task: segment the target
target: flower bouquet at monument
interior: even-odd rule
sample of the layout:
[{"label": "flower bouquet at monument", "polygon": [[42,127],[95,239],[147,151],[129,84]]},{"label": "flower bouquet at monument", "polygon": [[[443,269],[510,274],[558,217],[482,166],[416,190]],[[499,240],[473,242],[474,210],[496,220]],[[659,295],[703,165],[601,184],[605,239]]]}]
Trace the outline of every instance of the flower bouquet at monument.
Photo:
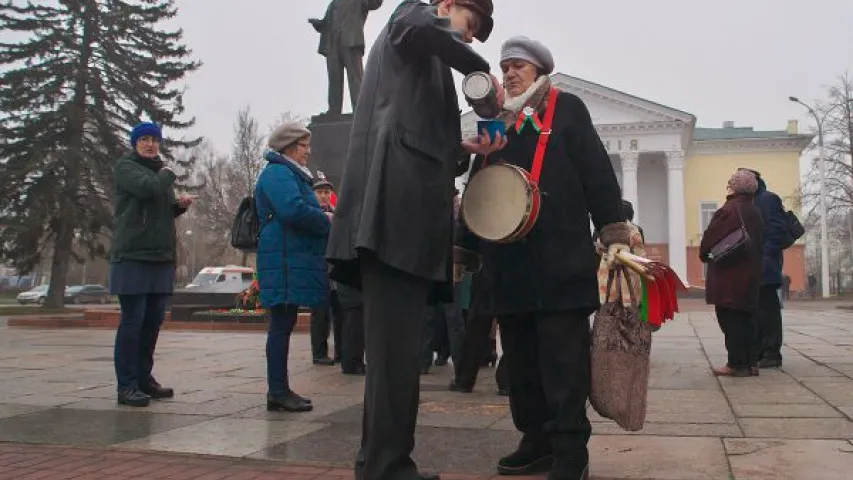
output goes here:
[{"label": "flower bouquet at monument", "polygon": [[662,262],[653,260],[624,252],[616,254],[616,260],[638,274],[642,280],[642,297],[639,308],[639,315],[641,320],[647,323],[657,331],[665,322],[674,318],[674,314],[679,311],[677,295],[678,291],[687,291],[687,287],[671,267]]},{"label": "flower bouquet at monument", "polygon": [[238,308],[247,311],[256,311],[261,310],[260,301],[260,294],[258,282],[256,275],[255,275],[252,282],[249,287],[237,295]]}]

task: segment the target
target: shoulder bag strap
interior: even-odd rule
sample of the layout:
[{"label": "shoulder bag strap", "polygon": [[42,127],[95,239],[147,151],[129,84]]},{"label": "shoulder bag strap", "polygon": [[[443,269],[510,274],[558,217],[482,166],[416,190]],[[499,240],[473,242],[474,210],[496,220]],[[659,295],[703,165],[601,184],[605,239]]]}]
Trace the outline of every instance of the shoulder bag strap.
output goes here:
[{"label": "shoulder bag strap", "polygon": [[538,183],[541,173],[542,165],[546,149],[547,143],[551,134],[551,129],[555,112],[555,108],[558,95],[558,90],[552,86],[549,91],[543,128],[541,129],[531,171],[531,182]]}]

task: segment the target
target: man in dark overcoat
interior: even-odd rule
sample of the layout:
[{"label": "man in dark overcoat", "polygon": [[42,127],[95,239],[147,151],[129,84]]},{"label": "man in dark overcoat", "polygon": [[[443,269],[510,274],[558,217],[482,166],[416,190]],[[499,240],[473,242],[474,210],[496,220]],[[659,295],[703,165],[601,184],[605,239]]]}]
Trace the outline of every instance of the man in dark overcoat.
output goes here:
[{"label": "man in dark overcoat", "polygon": [[353,111],[355,108],[363,76],[363,58],[365,46],[364,27],[368,13],[381,7],[383,0],[332,0],[323,19],[308,19],[313,27],[321,34],[318,53],[326,57],[329,83],[328,93],[329,109],[327,113],[337,115],[342,113],[344,77],[346,71]]},{"label": "man in dark overcoat", "polygon": [[419,364],[426,305],[431,292],[442,290],[445,295],[434,295],[434,300],[452,300],[453,191],[458,165],[472,153],[489,153],[503,146],[503,140],[482,143],[462,142],[458,101],[451,68],[463,74],[490,70],[489,64],[469,47],[474,37],[484,42],[492,31],[492,0],[437,0],[431,5],[414,0],[402,1],[373,46],[367,62],[364,83],[356,110],[327,254],[334,280],[361,288],[363,295],[367,369],[362,444],[355,466],[357,480],[409,480],[438,477],[420,474],[410,456],[413,447],[419,396]]}]

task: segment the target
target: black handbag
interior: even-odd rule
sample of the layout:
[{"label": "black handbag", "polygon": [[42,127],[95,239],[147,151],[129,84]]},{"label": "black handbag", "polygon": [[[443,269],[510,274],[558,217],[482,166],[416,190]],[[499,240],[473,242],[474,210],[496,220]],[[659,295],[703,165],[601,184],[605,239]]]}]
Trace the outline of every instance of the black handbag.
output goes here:
[{"label": "black handbag", "polygon": [[740,253],[746,251],[750,245],[751,239],[745,226],[739,209],[736,209],[740,222],[740,227],[728,234],[711,248],[708,258],[710,262],[717,263],[723,262],[730,258],[735,257]]}]

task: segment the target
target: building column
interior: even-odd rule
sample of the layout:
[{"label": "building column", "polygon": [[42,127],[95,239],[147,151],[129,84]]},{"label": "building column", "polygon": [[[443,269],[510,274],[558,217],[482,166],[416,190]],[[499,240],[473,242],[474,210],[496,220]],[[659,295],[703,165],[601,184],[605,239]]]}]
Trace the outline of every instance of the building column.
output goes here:
[{"label": "building column", "polygon": [[638,166],[639,152],[634,151],[619,152],[621,162],[622,178],[622,197],[633,204],[635,214],[634,219],[634,223],[640,224],[639,220],[638,183]]},{"label": "building column", "polygon": [[684,283],[688,283],[687,274],[686,231],[684,197],[684,182],[683,173],[685,158],[685,152],[679,151],[666,151],[668,190],[668,211],[669,265]]}]

